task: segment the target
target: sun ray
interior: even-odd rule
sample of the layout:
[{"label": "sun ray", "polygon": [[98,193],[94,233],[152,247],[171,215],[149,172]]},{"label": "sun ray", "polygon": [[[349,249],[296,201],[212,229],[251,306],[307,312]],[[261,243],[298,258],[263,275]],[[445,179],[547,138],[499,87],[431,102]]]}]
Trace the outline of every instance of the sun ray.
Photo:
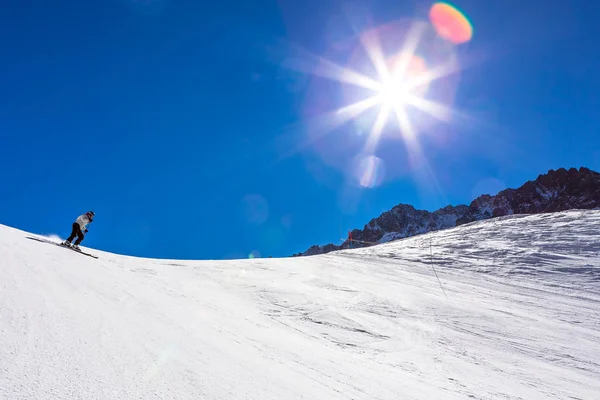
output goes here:
[{"label": "sun ray", "polygon": [[424,73],[419,76],[415,77],[409,84],[411,88],[416,87],[427,84],[429,84],[434,81],[456,73],[460,71],[460,69],[456,62],[451,61],[444,64],[428,70]]},{"label": "sun ray", "polygon": [[311,133],[310,137],[305,139],[294,148],[282,155],[282,159],[289,157],[314,143],[336,129],[357,117],[369,109],[378,105],[379,103],[374,96],[361,101],[330,112],[322,113],[303,122],[296,127],[291,128],[291,131],[297,131],[301,130]]},{"label": "sun ray", "polygon": [[416,51],[419,42],[421,38],[424,31],[424,25],[420,24],[412,24],[408,33],[406,39],[402,48],[400,52],[400,58],[398,64],[396,68],[398,74],[404,75],[409,65],[410,61],[414,55]]},{"label": "sun ray", "polygon": [[409,144],[416,140],[416,135],[411,124],[405,109],[401,107],[395,107],[394,110],[398,124],[400,128],[400,132],[406,142]]},{"label": "sun ray", "polygon": [[416,133],[413,129],[407,114],[404,109],[400,108],[395,109],[396,115],[407,150],[408,162],[415,174],[415,180],[419,187],[427,183],[435,188],[436,191],[443,194],[443,192],[435,175],[426,157],[423,152],[420,144],[417,138]]},{"label": "sun ray", "polygon": [[374,66],[381,81],[385,82],[390,80],[391,76],[381,45],[380,38],[376,31],[374,31],[360,36],[361,43],[369,58]]},{"label": "sun ray", "polygon": [[[417,181],[417,185],[421,185],[425,182],[433,183],[433,186],[438,190],[440,190],[439,184],[431,168],[427,159],[423,153],[419,142],[417,138],[416,133],[413,129],[407,114],[403,109],[399,108],[395,110],[399,125],[401,126],[401,130],[404,141],[407,148],[408,161],[412,168],[418,175],[426,177]],[[421,171],[420,173],[416,171]]]},{"label": "sun ray", "polygon": [[387,105],[383,105],[380,110],[377,117],[375,122],[368,137],[364,147],[364,152],[367,154],[373,154],[379,141],[384,127],[387,121],[391,108],[391,106]]},{"label": "sun ray", "polygon": [[411,105],[426,112],[441,121],[449,122],[453,114],[453,109],[445,105],[438,102],[415,96],[411,100]]},{"label": "sun ray", "polygon": [[376,95],[349,105],[341,108],[336,111],[336,115],[343,115],[349,118],[354,118],[358,116],[367,110],[375,106],[377,106],[380,102]]},{"label": "sun ray", "polygon": [[306,50],[297,47],[296,50],[300,55],[300,59],[292,59],[287,61],[286,66],[291,69],[340,82],[350,84],[372,90],[378,90],[379,82],[367,76],[349,68],[342,66],[324,58],[316,55]]}]

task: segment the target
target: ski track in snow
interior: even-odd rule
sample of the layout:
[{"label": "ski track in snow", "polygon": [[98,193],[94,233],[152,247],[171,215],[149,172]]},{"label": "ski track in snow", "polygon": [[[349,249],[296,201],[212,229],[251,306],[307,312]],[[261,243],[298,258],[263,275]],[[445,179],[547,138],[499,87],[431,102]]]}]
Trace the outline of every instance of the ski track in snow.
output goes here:
[{"label": "ski track in snow", "polygon": [[[27,240],[27,233],[0,225],[0,399],[370,399],[600,399],[600,211],[573,211],[564,213],[497,218],[373,247],[310,257],[221,261],[190,261],[139,259],[90,250],[100,259],[96,260],[50,244]],[[447,297],[435,277],[432,267],[437,271]]]}]

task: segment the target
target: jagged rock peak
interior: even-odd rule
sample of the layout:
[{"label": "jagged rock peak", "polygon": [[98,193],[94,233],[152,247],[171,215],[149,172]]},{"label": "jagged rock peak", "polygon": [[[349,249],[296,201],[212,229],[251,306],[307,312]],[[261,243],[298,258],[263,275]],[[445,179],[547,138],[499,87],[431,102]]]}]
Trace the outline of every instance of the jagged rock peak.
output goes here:
[{"label": "jagged rock peak", "polygon": [[399,204],[370,221],[362,230],[356,229],[352,231],[352,244],[348,240],[341,245],[330,244],[323,246],[313,246],[303,253],[294,254],[296,256],[321,254],[351,247],[360,247],[373,245],[463,224],[479,220],[513,214],[529,214],[562,211],[573,209],[591,209],[600,207],[600,174],[585,167],[565,169],[550,170],[545,174],[539,175],[535,180],[527,182],[517,189],[506,189],[493,196],[488,194],[477,197],[470,205],[446,206],[434,212],[419,210],[408,204]]}]

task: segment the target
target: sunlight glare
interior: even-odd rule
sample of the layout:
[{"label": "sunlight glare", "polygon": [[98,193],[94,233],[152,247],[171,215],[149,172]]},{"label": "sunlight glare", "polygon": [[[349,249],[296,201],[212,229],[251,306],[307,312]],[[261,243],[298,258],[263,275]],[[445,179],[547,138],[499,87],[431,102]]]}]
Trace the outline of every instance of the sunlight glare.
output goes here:
[{"label": "sunlight glare", "polygon": [[413,103],[413,98],[419,98],[424,95],[429,81],[425,75],[427,68],[424,60],[420,57],[416,55],[403,52],[399,55],[390,59],[391,68],[388,68],[387,79],[382,81],[379,91],[378,99],[383,106],[394,108],[402,108]]},{"label": "sunlight glare", "polygon": [[393,77],[390,82],[383,84],[378,97],[383,107],[390,108],[403,107],[410,102],[410,93],[407,86],[400,77]]},{"label": "sunlight glare", "polygon": [[[436,3],[430,13],[432,24],[415,21],[399,21],[375,28],[357,35],[358,42],[350,44],[354,50],[342,64],[337,64],[341,58],[328,59],[295,47],[297,56],[286,67],[342,84],[345,103],[330,104],[329,100],[338,101],[332,94],[336,91],[321,80],[315,80],[307,106],[309,121],[310,142],[315,146],[327,162],[340,168],[347,168],[348,164],[341,159],[348,151],[361,155],[349,171],[363,188],[375,187],[373,176],[382,177],[382,173],[377,172],[383,165],[383,155],[388,153],[390,149],[378,146],[383,138],[399,139],[405,143],[409,166],[422,169],[427,164],[426,155],[421,149],[419,135],[429,133],[426,129],[439,122],[449,122],[457,114],[452,106],[457,80],[454,76],[461,70],[454,45],[446,42],[461,43],[471,39],[472,28],[459,11],[446,3]],[[352,120],[356,129],[345,132],[348,136],[340,142],[335,139],[324,140],[329,132],[341,127]],[[391,166],[400,163],[387,161],[388,177],[394,175]],[[431,40],[440,35],[446,40]],[[457,13],[464,19],[456,19]]]}]

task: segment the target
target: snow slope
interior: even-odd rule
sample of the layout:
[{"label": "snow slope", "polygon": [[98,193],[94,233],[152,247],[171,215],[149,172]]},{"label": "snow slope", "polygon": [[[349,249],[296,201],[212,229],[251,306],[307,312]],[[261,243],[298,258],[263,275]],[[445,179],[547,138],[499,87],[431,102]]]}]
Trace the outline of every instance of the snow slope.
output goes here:
[{"label": "snow slope", "polygon": [[[94,251],[100,258],[96,260],[56,246],[27,239],[27,233],[0,225],[0,398],[5,399],[511,399],[600,399],[600,211],[574,211],[547,215],[503,217],[369,248],[299,258],[222,261],[181,261],[132,258]],[[435,265],[443,291],[431,267]]]}]

